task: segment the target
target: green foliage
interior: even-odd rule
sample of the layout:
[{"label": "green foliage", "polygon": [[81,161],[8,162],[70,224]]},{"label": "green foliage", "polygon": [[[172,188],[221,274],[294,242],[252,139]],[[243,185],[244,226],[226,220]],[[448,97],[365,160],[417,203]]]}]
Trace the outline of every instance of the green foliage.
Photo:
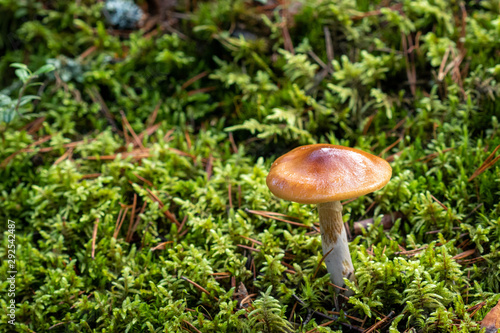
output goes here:
[{"label": "green foliage", "polygon": [[38,100],[41,98],[36,95],[26,95],[25,93],[27,88],[41,84],[38,82],[31,82],[43,74],[53,71],[55,68],[52,64],[47,64],[41,67],[34,72],[31,72],[25,64],[18,63],[14,63],[10,66],[16,69],[15,74],[22,83],[17,99],[13,100],[10,96],[0,93],[0,118],[3,122],[8,123],[12,121],[16,113],[21,117],[24,110],[27,110],[27,105],[34,100]]},{"label": "green foliage", "polygon": [[[144,27],[122,32],[105,21],[102,1],[0,1],[0,221],[16,220],[16,330],[24,332],[178,332],[182,331],[221,332],[332,332],[363,324],[364,330],[386,318],[388,322],[375,330],[395,332],[480,332],[478,323],[497,302],[500,291],[500,163],[496,163],[470,179],[500,143],[498,115],[500,90],[498,56],[500,36],[498,0],[462,3],[442,0],[366,1],[334,0],[294,1],[273,8],[272,2],[235,0],[175,2],[162,22],[154,21],[149,1],[136,1],[147,14]],[[385,188],[344,205],[344,219],[352,229],[355,221],[373,218],[375,223],[351,240],[350,247],[357,283],[345,282],[356,293],[347,300],[336,295],[322,258],[316,208],[276,199],[268,190],[264,179],[274,158],[301,144],[330,143],[356,147],[388,159],[393,169],[393,177]],[[396,211],[402,214],[390,229],[383,229],[382,216]],[[7,331],[7,298],[1,298],[0,331]],[[3,231],[0,237],[0,258],[7,258],[8,238]],[[280,213],[277,218],[302,223],[298,225],[271,218],[259,211]],[[7,260],[0,261],[0,277],[8,276]],[[123,113],[137,137],[126,128]],[[4,291],[8,286],[4,277],[0,285]]]},{"label": "green foliage", "polygon": [[261,294],[261,298],[258,298],[254,303],[254,309],[249,314],[249,321],[253,332],[264,332],[268,333],[277,332],[288,332],[292,329],[290,323],[283,317],[285,309],[282,309],[278,301],[270,295],[273,287],[269,287],[267,291]]}]

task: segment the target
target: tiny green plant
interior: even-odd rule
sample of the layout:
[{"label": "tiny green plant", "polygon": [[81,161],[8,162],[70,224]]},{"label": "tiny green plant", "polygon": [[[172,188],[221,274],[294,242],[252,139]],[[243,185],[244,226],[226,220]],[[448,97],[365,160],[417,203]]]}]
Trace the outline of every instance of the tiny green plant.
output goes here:
[{"label": "tiny green plant", "polygon": [[41,96],[35,95],[27,95],[26,91],[29,87],[41,85],[41,82],[32,82],[43,74],[51,72],[56,68],[53,65],[49,64],[44,65],[33,72],[29,69],[27,65],[20,63],[13,63],[9,66],[16,68],[15,73],[18,79],[20,79],[22,83],[17,99],[13,99],[8,95],[0,93],[0,120],[1,120],[7,123],[11,122],[16,114],[21,118],[23,117],[22,111],[27,111],[23,107],[34,100],[39,100]]}]

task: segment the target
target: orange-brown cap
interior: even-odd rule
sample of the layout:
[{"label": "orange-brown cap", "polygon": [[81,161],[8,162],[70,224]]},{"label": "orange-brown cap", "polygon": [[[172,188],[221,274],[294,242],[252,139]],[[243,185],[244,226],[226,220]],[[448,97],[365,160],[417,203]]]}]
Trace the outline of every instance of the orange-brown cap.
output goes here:
[{"label": "orange-brown cap", "polygon": [[307,204],[314,204],[348,199],[360,196],[377,190],[385,186],[392,176],[392,167],[383,159],[360,150],[342,146],[327,144],[316,144],[299,147],[278,158],[272,165],[266,180],[268,186],[272,193],[278,197],[287,200]]}]

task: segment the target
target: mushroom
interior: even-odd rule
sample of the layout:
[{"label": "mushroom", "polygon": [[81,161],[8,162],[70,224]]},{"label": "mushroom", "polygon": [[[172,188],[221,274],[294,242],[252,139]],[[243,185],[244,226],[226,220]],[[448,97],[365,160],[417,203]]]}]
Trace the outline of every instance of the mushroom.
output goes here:
[{"label": "mushroom", "polygon": [[[278,158],[272,165],[266,180],[267,185],[273,194],[280,198],[287,200],[305,204],[317,204],[318,209],[324,260],[332,283],[339,287],[344,285],[344,277],[355,282],[354,270],[348,246],[347,237],[342,218],[342,206],[340,201],[360,196],[377,190],[385,186],[392,176],[392,167],[383,159],[357,149],[342,146],[327,144],[313,144],[299,147]],[[349,295],[353,292],[349,290],[344,294]]]},{"label": "mushroom", "polygon": [[486,328],[485,333],[497,333],[500,328],[500,299],[495,307],[494,307],[489,311],[481,322],[481,324],[480,328]]}]

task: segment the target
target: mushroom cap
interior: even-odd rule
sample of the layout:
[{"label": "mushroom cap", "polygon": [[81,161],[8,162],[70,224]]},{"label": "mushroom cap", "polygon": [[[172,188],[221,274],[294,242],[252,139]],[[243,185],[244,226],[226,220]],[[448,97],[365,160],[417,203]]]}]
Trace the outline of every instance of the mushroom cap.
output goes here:
[{"label": "mushroom cap", "polygon": [[298,147],[278,158],[272,165],[266,180],[267,185],[273,194],[282,199],[307,204],[315,204],[343,200],[360,196],[378,190],[387,184],[392,174],[392,169],[388,162],[381,158],[357,149],[342,146],[327,144],[316,144]]}]

